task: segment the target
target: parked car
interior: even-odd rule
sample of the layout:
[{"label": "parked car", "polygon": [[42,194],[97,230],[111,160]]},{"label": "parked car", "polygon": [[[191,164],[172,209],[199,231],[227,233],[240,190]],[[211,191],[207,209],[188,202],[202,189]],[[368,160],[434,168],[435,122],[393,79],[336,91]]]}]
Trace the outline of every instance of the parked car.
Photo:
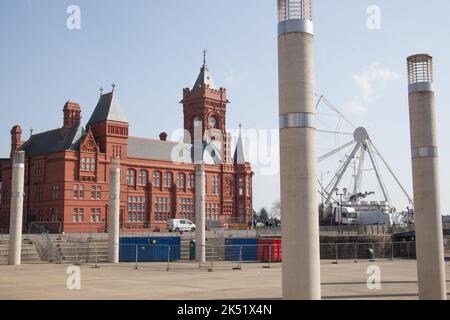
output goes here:
[{"label": "parked car", "polygon": [[196,230],[196,226],[192,221],[185,219],[170,219],[168,223],[167,228],[169,232],[192,232]]}]

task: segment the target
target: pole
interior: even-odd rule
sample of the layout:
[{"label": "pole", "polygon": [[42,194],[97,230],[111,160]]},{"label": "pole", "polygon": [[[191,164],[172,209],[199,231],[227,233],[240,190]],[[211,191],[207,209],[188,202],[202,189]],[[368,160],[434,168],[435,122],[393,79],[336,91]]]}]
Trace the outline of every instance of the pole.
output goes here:
[{"label": "pole", "polygon": [[135,268],[133,269],[137,270],[138,268],[138,246],[136,243],[135,248]]},{"label": "pole", "polygon": [[115,264],[119,263],[119,256],[120,234],[120,179],[121,181],[120,158],[111,157],[110,172],[110,205],[109,216],[108,220],[109,226],[108,230],[109,236],[109,262]]},{"label": "pole", "polygon": [[419,288],[419,300],[447,300],[443,239],[442,214],[440,203],[439,170],[438,149],[436,127],[435,96],[433,74],[433,60],[431,56],[426,54],[421,54],[408,57],[409,101],[413,179],[416,225],[416,237],[417,265]]},{"label": "pole", "polygon": [[15,151],[12,156],[12,173],[11,196],[10,223],[9,252],[9,265],[21,265],[22,236],[23,220],[24,181],[25,155],[24,151]]},{"label": "pole", "polygon": [[[278,0],[278,7],[279,104],[280,126],[280,151],[281,203],[283,218],[282,238],[284,249],[284,261],[282,267],[282,291],[284,299],[293,300],[321,300],[319,226],[317,196],[317,175],[315,107],[314,35],[312,17],[312,0]],[[299,6],[304,10],[289,10]]]},{"label": "pole", "polygon": [[206,262],[206,245],[205,214],[205,203],[206,183],[205,184],[206,177],[204,163],[196,164],[195,175],[196,182],[195,195],[196,199],[195,204],[196,231],[196,258],[197,262],[202,263]]},{"label": "pole", "polygon": [[166,271],[170,271],[170,259],[171,251],[171,247],[172,246],[168,245],[168,255],[167,266]]}]

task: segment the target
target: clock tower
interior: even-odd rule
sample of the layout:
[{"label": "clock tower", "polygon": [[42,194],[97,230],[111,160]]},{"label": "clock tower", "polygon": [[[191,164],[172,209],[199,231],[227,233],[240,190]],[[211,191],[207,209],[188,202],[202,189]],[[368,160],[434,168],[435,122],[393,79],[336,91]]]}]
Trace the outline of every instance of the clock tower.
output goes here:
[{"label": "clock tower", "polygon": [[185,142],[194,144],[194,132],[195,124],[201,125],[201,133],[204,141],[206,140],[209,142],[213,141],[216,145],[220,144],[222,150],[221,159],[225,162],[230,162],[228,139],[226,132],[226,107],[229,102],[227,98],[227,93],[225,88],[216,88],[206,62],[206,52],[204,52],[204,60],[198,77],[192,89],[186,87],[183,91],[183,100],[182,100],[184,115],[184,128],[188,134],[185,135]]}]

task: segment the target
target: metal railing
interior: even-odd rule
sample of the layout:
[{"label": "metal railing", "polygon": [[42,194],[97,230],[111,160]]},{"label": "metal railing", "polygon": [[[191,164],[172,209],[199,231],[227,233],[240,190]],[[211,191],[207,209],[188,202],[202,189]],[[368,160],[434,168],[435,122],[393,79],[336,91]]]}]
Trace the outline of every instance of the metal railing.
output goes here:
[{"label": "metal railing", "polygon": [[[176,269],[199,269],[211,272],[215,270],[240,270],[249,264],[260,264],[262,268],[271,268],[280,264],[283,259],[281,244],[237,245],[223,245],[209,244],[204,247],[206,260],[200,262],[196,260],[199,247],[191,242],[187,245],[155,244],[119,244],[120,260],[118,267],[131,267],[135,269],[144,268],[154,268],[168,271]],[[320,245],[320,253],[321,259],[324,263],[329,262],[336,264],[344,262],[358,262],[384,260],[389,261],[401,259],[416,259],[415,242],[374,242],[372,243],[328,243]],[[90,264],[94,267],[110,266],[109,261],[109,247],[107,242],[94,241],[85,243],[58,243],[57,248],[58,263],[85,264]],[[450,243],[446,240],[445,247],[447,253],[450,249]]]}]

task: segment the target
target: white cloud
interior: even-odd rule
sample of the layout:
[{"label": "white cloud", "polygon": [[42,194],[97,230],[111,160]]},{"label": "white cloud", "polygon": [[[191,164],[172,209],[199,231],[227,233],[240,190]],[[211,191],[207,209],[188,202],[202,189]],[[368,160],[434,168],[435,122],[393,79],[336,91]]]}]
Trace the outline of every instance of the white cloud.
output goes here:
[{"label": "white cloud", "polygon": [[372,63],[353,75],[353,80],[359,91],[357,95],[353,97],[347,105],[347,112],[355,114],[361,114],[366,113],[376,93],[385,88],[389,82],[399,78],[399,74],[378,62],[374,62]]}]

